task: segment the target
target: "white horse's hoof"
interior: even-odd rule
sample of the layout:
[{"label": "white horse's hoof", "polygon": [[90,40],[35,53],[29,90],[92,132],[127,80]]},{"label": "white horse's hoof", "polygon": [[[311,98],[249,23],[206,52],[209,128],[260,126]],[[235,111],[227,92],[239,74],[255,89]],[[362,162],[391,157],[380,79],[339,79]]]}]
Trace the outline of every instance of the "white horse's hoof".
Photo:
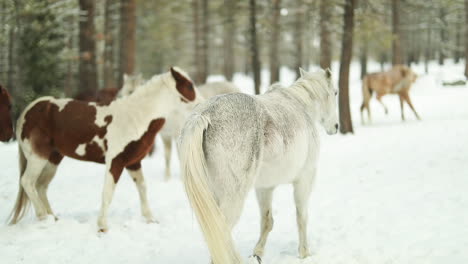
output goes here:
[{"label": "white horse's hoof", "polygon": [[148,217],[147,219],[146,217],[146,223],[149,224],[159,224],[159,222],[156,218],[152,217]]},{"label": "white horse's hoof", "polygon": [[249,257],[247,263],[248,264],[262,264],[262,260],[259,256],[255,255],[253,255]]}]

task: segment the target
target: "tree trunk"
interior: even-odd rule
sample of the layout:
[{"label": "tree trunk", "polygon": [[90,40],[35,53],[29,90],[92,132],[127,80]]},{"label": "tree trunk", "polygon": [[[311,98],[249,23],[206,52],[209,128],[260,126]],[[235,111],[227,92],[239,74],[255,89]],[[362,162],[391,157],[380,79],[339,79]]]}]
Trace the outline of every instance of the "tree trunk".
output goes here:
[{"label": "tree trunk", "polygon": [[468,0],[465,0],[465,77],[468,78]]},{"label": "tree trunk", "polygon": [[[76,84],[76,79],[74,75],[74,65],[76,65],[76,60],[73,55],[72,57],[68,57],[66,62],[67,66],[65,81],[64,86],[64,91],[65,97],[71,97],[74,95],[73,90]],[[77,37],[73,33],[73,28],[75,28],[75,21],[74,16],[70,16],[70,17],[66,19],[67,26],[68,30],[68,37],[67,41],[66,46],[69,51],[72,51],[74,47],[74,38]]]},{"label": "tree trunk", "polygon": [[96,55],[95,30],[94,23],[95,2],[92,0],[79,0],[80,12],[86,14],[80,18],[79,27],[79,54],[80,52],[79,61],[79,76],[78,89],[81,91],[87,91],[93,93],[97,91],[98,87],[97,78]]},{"label": "tree trunk", "polygon": [[105,0],[105,4],[104,39],[105,43],[103,61],[104,59],[103,72],[104,76],[103,77],[104,84],[104,88],[116,88],[115,71],[114,66],[115,68],[114,59],[114,28],[115,22],[113,18],[115,9],[115,0]]},{"label": "tree trunk", "polygon": [[392,45],[392,63],[393,65],[402,64],[403,62],[402,58],[401,43],[401,35],[399,18],[400,6],[400,0],[392,0],[392,30],[393,34]]},{"label": "tree trunk", "polygon": [[279,52],[280,32],[281,31],[280,26],[280,18],[281,4],[281,0],[272,0],[273,4],[272,20],[271,21],[272,33],[270,43],[269,55],[270,65],[270,84],[277,82],[280,80]]},{"label": "tree trunk", "polygon": [[136,0],[121,0],[120,13],[121,18],[120,29],[120,48],[119,65],[118,88],[121,88],[123,84],[123,74],[133,74],[135,70],[135,58],[136,36]]},{"label": "tree trunk", "polygon": [[324,69],[331,68],[332,56],[332,47],[330,18],[331,16],[331,8],[333,5],[327,0],[321,0],[320,5],[320,63],[320,67]]},{"label": "tree trunk", "polygon": [[361,72],[360,76],[362,80],[367,73],[368,51],[368,39],[369,38],[365,37],[361,47],[360,58]]},{"label": "tree trunk", "polygon": [[[458,64],[460,60],[461,56],[462,45],[461,40],[462,32],[461,34],[462,28],[460,25],[457,25],[456,28],[455,44],[454,57],[454,62]],[[457,23],[462,23],[463,19],[462,12],[458,12],[457,17]]]},{"label": "tree trunk", "polygon": [[349,98],[349,80],[350,66],[352,55],[354,20],[354,11],[356,4],[356,0],[345,0],[345,5],[343,33],[341,52],[339,79],[339,104],[340,126],[340,132],[343,134],[349,133],[353,133],[353,128],[350,109]]},{"label": "tree trunk", "polygon": [[194,78],[195,83],[197,84],[201,84],[201,72],[202,67],[201,62],[201,56],[200,58],[201,53],[200,49],[201,49],[200,27],[199,14],[199,0],[193,0],[192,2],[193,16],[193,22],[194,44],[194,61],[193,65],[195,65]]},{"label": "tree trunk", "polygon": [[295,19],[294,37],[295,47],[295,65],[296,79],[300,77],[300,72],[299,68],[304,66],[303,65],[303,59],[304,55],[303,46],[304,40],[303,42],[304,28],[304,14],[303,1],[301,0],[296,0],[297,4],[297,11]]},{"label": "tree trunk", "polygon": [[224,61],[223,65],[224,65],[223,69],[225,78],[229,81],[232,81],[235,68],[235,49],[234,49],[236,30],[236,26],[234,18],[236,7],[236,0],[224,0],[225,5],[224,10],[226,15],[226,19],[224,25],[224,29],[223,33],[224,33],[223,53]]},{"label": "tree trunk", "polygon": [[5,36],[4,41],[3,43],[0,43],[0,79],[2,83],[6,78],[6,74],[8,70],[8,65],[5,59],[8,55],[8,43],[7,45],[8,39],[5,26],[6,22],[6,16],[7,12],[6,8],[6,4],[3,0],[0,5],[0,36]]},{"label": "tree trunk", "polygon": [[431,57],[430,59],[431,51],[431,30],[429,27],[427,30],[426,39],[425,56],[424,55],[425,63],[425,73],[427,74],[429,70],[429,64]]},{"label": "tree trunk", "polygon": [[202,66],[200,79],[198,83],[206,83],[207,78],[209,74],[209,42],[210,38],[209,17],[209,11],[208,0],[202,0],[202,39],[201,58],[202,62],[201,66]]},{"label": "tree trunk", "polygon": [[256,14],[256,0],[250,0],[249,6],[250,12],[250,24],[251,46],[250,44],[251,51],[252,67],[254,78],[254,88],[255,94],[260,94],[260,89],[261,77],[260,72],[261,68],[259,58],[259,48],[257,43]]},{"label": "tree trunk", "polygon": [[16,44],[16,29],[17,25],[12,25],[9,29],[9,35],[8,52],[8,56],[7,58],[8,62],[7,83],[7,88],[11,91],[13,91],[13,96],[17,95],[16,87],[14,85],[15,74],[16,48],[15,50]]},{"label": "tree trunk", "polygon": [[446,12],[444,8],[441,8],[440,11],[440,19],[442,23],[441,27],[440,28],[440,39],[439,52],[439,56],[438,61],[439,65],[443,65],[445,60],[446,55],[445,52],[446,40],[447,42],[446,33]]}]

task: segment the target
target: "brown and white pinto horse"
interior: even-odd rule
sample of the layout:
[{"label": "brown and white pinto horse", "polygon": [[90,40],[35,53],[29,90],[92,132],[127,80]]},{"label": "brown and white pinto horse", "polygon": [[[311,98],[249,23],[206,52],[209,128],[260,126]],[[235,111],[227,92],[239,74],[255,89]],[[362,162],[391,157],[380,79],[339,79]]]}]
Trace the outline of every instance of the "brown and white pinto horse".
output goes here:
[{"label": "brown and white pinto horse", "polygon": [[7,141],[11,139],[13,135],[13,125],[11,117],[11,108],[12,106],[11,101],[11,97],[7,90],[0,85],[0,141],[6,142]]},{"label": "brown and white pinto horse", "polygon": [[388,113],[388,109],[382,101],[381,98],[387,94],[398,94],[400,101],[402,120],[405,120],[403,107],[405,102],[408,104],[418,119],[420,118],[413,105],[409,96],[409,91],[413,83],[417,78],[417,74],[413,72],[410,68],[404,65],[396,65],[390,70],[386,72],[375,73],[369,74],[364,77],[362,82],[363,98],[363,102],[360,109],[362,122],[364,123],[363,110],[367,110],[369,122],[371,122],[371,114],[369,104],[369,102],[372,96],[372,92],[375,91],[377,100],[381,103],[385,110],[386,115]]},{"label": "brown and white pinto horse", "polygon": [[20,156],[20,186],[16,204],[11,215],[11,224],[17,223],[24,215],[26,206],[30,200],[34,206],[37,217],[41,220],[54,215],[47,198],[47,188],[64,156],[80,160],[106,164],[106,171],[101,210],[98,220],[99,231],[108,231],[107,214],[115,187],[125,167],[136,183],[139,192],[142,214],[150,223],[154,220],[148,205],[145,183],[141,169],[141,162],[153,145],[155,136],[164,124],[166,116],[177,107],[182,107],[185,102],[195,101],[196,95],[191,79],[184,72],[177,68],[171,68],[170,72],[155,76],[131,95],[114,101],[109,106],[100,106],[95,103],[84,102],[71,99],[57,99],[50,97],[42,97],[33,102],[24,111],[17,122],[17,134]]}]

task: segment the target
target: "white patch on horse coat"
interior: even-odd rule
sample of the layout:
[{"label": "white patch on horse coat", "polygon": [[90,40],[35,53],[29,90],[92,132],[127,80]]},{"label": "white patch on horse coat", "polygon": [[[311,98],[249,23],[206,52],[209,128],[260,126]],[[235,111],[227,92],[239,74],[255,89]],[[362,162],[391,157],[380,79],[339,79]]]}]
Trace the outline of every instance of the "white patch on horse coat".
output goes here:
[{"label": "white patch on horse coat", "polygon": [[56,106],[57,104],[58,108],[58,112],[61,112],[70,101],[72,101],[72,99],[61,99],[59,100],[55,99],[54,102]]},{"label": "white patch on horse coat", "polygon": [[86,149],[87,143],[82,144],[78,145],[78,146],[75,151],[76,154],[80,156],[84,156],[86,153]]}]

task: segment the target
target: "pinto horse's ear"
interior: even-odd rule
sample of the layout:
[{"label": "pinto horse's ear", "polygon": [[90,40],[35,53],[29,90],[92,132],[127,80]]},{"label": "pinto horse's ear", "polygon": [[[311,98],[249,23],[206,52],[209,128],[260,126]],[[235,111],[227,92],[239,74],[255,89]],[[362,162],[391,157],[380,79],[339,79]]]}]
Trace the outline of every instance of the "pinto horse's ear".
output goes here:
[{"label": "pinto horse's ear", "polygon": [[176,67],[171,67],[170,71],[176,83],[176,88],[178,91],[183,97],[185,99],[189,101],[194,101],[196,96],[192,81],[186,77],[181,73],[179,71]]}]

